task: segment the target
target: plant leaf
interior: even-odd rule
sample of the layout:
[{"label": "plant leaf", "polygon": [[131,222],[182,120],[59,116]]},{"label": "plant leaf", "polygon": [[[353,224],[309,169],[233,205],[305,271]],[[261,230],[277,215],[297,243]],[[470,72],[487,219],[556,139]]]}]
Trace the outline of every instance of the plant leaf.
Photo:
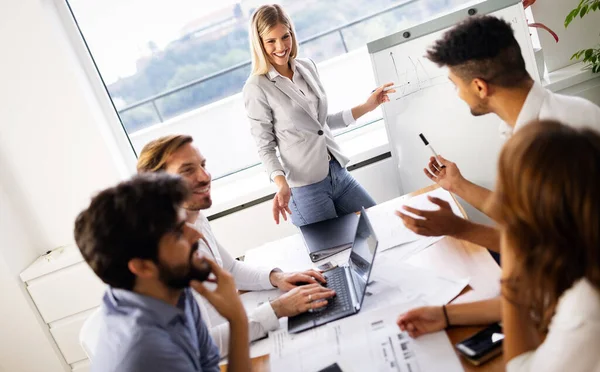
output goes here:
[{"label": "plant leaf", "polygon": [[583,18],[586,13],[588,9],[588,5],[584,5],[586,6],[583,6],[580,12],[580,18]]},{"label": "plant leaf", "polygon": [[578,13],[578,9],[573,9],[567,16],[564,23],[565,28],[567,28],[570,23],[571,23],[573,19]]},{"label": "plant leaf", "polygon": [[589,59],[592,55],[594,51],[593,49],[587,49],[585,52],[585,56],[584,59],[585,57],[584,61],[585,60]]},{"label": "plant leaf", "polygon": [[570,60],[576,59],[577,57],[578,52],[576,52],[571,56]]}]

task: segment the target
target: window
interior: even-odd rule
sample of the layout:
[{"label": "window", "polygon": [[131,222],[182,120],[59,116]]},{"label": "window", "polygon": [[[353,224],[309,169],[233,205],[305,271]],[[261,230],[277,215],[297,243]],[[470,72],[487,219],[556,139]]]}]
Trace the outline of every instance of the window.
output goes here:
[{"label": "window", "polygon": [[[246,117],[240,92],[250,72],[250,55],[247,29],[252,12],[259,6],[273,1],[249,0],[152,0],[66,0],[85,40],[115,108],[136,152],[151,140],[167,134],[180,133],[192,135],[208,161],[214,179],[257,165],[259,161]],[[300,57],[309,57],[316,61],[330,101],[330,112],[345,109],[364,101],[375,85],[369,57],[365,48],[367,42],[400,30],[442,12],[448,12],[469,0],[279,0],[294,21],[300,45]],[[366,125],[381,118],[379,111],[360,119],[359,124]]]}]

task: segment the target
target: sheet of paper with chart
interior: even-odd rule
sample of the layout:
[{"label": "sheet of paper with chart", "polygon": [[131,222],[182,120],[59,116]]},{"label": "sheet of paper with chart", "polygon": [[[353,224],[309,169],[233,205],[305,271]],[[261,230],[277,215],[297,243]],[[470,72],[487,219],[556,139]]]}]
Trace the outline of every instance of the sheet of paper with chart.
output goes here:
[{"label": "sheet of paper with chart", "polygon": [[404,263],[392,256],[376,261],[371,276],[371,280],[367,288],[366,296],[362,306],[361,313],[398,304],[417,302],[427,305],[441,305],[446,304],[460,294],[465,287],[469,284],[470,278],[453,278],[441,276],[431,271]]},{"label": "sheet of paper with chart", "polygon": [[[394,213],[398,210],[410,215],[410,213],[403,210],[402,207],[406,205],[417,209],[430,211],[439,209],[439,207],[428,200],[428,196],[439,198],[449,203],[454,213],[458,216],[463,217],[458,205],[453,198],[451,194],[442,188],[438,188],[430,192],[416,196],[407,200],[396,199],[383,203],[371,208],[367,212],[374,228],[376,235],[379,240],[378,251],[382,251],[402,245],[402,249],[406,249],[412,253],[421,248],[426,247],[440,240],[443,237],[437,237],[427,238],[419,235],[406,228],[401,219]],[[406,244],[414,242],[422,240],[419,244],[414,244],[410,247]]]},{"label": "sheet of paper with chart", "polygon": [[440,332],[413,339],[399,329],[395,323],[398,314],[411,307],[418,306],[417,302],[370,312],[336,321],[303,333],[291,335],[284,329],[269,333],[272,346],[270,356],[271,370],[291,372],[315,372],[336,362],[344,372],[362,371],[385,372],[392,372],[462,371],[461,365],[445,333]]}]

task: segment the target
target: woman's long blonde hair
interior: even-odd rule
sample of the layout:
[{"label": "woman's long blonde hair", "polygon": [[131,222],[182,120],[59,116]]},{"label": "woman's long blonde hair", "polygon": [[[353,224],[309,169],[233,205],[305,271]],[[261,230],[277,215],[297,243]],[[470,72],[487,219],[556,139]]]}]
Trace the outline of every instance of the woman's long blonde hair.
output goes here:
[{"label": "woman's long blonde hair", "polygon": [[298,50],[298,45],[294,27],[290,18],[286,13],[281,6],[277,4],[260,6],[253,14],[250,26],[249,34],[251,47],[252,63],[252,71],[251,75],[265,75],[269,70],[270,64],[262,42],[262,36],[278,24],[281,24],[288,28],[292,39],[292,47],[290,53],[290,60],[296,58]]}]

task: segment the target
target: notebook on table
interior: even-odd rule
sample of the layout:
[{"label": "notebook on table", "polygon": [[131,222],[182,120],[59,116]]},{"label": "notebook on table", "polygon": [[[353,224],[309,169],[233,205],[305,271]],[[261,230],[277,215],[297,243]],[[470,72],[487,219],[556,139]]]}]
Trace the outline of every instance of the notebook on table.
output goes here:
[{"label": "notebook on table", "polygon": [[358,214],[352,213],[347,215],[303,226],[300,227],[301,234],[308,251],[311,261],[314,262],[324,259],[342,251],[351,248],[353,243],[359,219]]}]

